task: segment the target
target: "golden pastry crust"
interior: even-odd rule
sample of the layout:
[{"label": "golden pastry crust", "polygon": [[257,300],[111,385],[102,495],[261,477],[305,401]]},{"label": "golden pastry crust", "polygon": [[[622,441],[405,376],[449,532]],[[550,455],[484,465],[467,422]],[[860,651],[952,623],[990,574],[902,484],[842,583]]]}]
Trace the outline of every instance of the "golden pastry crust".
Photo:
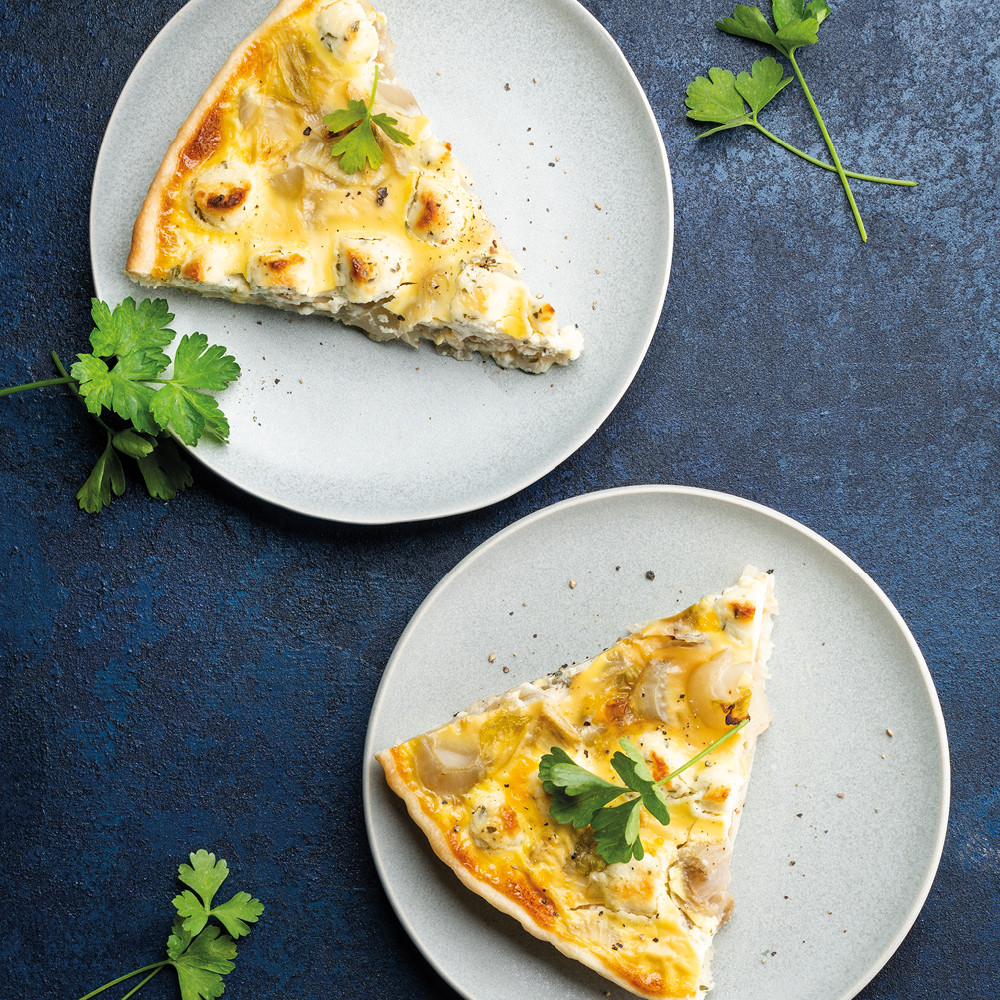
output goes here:
[{"label": "golden pastry crust", "polygon": [[134,226],[125,272],[138,280],[153,276],[158,248],[164,235],[163,220],[170,208],[166,190],[179,173],[188,171],[208,158],[220,143],[223,98],[232,87],[233,76],[242,76],[249,56],[255,51],[258,41],[269,33],[272,27],[300,6],[300,0],[281,0],[264,22],[238,45],[218,72],[188,117],[179,129],[150,185],[148,192]]},{"label": "golden pastry crust", "polygon": [[[763,687],[774,603],[770,576],[747,571],[736,586],[706,598],[676,616],[652,622],[593,659],[477,704],[444,725],[376,755],[390,784],[437,854],[466,885],[539,938],[640,996],[685,1000],[702,995],[709,984],[708,961],[713,935],[729,917],[728,868],[757,738],[770,721]],[[639,748],[658,781],[710,744],[748,711],[752,722],[700,762],[662,786],[670,802],[671,824],[664,826],[643,811],[641,827],[644,858],[609,865],[596,853],[592,831],[555,822],[537,772],[541,756],[557,746],[587,768],[620,785],[609,761],[624,737]]]},{"label": "golden pastry crust", "polygon": [[[134,280],[304,312],[323,312],[362,329],[374,340],[432,341],[440,352],[466,359],[483,353],[505,366],[538,372],[579,357],[583,339],[576,327],[558,327],[552,307],[531,296],[500,237],[467,187],[465,171],[393,74],[386,19],[365,0],[282,0],[265,21],[234,50],[177,134],[155,176],[135,225],[126,271]],[[414,141],[412,148],[377,133],[385,162],[347,175],[328,151],[335,138],[322,122],[324,114],[369,97],[377,67],[379,78],[373,113],[387,112]]]}]

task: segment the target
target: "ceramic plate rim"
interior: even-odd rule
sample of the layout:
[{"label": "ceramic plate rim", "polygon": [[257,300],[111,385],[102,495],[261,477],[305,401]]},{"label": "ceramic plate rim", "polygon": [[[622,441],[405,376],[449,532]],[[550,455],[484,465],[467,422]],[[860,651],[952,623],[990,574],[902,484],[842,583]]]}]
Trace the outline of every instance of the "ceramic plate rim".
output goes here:
[{"label": "ceramic plate rim", "polygon": [[[572,10],[583,18],[615,55],[624,69],[650,127],[658,138],[657,146],[664,178],[667,220],[662,274],[659,291],[655,299],[655,316],[631,364],[626,367],[600,406],[595,407],[563,446],[532,465],[520,476],[464,501],[450,504],[441,502],[415,514],[391,516],[344,514],[316,509],[287,496],[275,495],[244,478],[222,469],[172,434],[179,447],[226,482],[251,496],[290,511],[334,523],[368,525],[408,523],[450,517],[486,508],[519,493],[558,467],[587,442],[613,412],[633,381],[648,351],[663,309],[671,271],[674,242],[675,214],[670,164],[657,121],[647,96],[630,63],[610,33],[578,0],[544,0],[549,4]],[[95,163],[90,193],[89,244],[92,279],[97,297],[102,299],[95,235],[98,223],[96,194],[102,174],[108,169],[108,135],[119,126],[130,91],[139,86],[144,65],[153,59],[155,51],[166,44],[173,25],[192,5],[205,3],[209,0],[187,0],[160,29],[146,47],[129,74],[109,117]]]},{"label": "ceramic plate rim", "polygon": [[508,525],[477,546],[440,579],[417,608],[397,642],[388,660],[374,698],[367,727],[362,766],[362,788],[366,834],[379,879],[396,916],[423,957],[453,989],[468,1000],[482,1000],[464,989],[434,955],[428,952],[416,928],[403,910],[390,882],[380,851],[372,815],[373,782],[378,779],[377,769],[370,764],[377,749],[373,744],[375,723],[385,697],[393,671],[411,637],[442,592],[473,563],[517,532],[536,522],[583,504],[598,503],[628,494],[653,494],[698,497],[753,512],[773,520],[818,545],[840,562],[865,585],[887,611],[903,637],[916,665],[931,705],[942,769],[939,809],[934,844],[918,889],[896,932],[881,952],[850,986],[829,1000],[852,1000],[880,971],[896,951],[914,924],[928,896],[941,860],[947,830],[950,801],[950,759],[945,721],[933,679],[922,653],[902,616],[873,578],[831,542],[794,518],[759,503],[726,493],[697,487],[659,484],[646,484],[606,489],[577,495],[537,510]]}]

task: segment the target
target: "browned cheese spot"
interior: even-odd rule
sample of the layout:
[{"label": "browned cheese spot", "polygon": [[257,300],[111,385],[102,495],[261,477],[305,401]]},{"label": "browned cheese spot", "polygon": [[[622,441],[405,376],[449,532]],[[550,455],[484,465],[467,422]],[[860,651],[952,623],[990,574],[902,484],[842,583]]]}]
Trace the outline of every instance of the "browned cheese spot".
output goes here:
[{"label": "browned cheese spot", "polygon": [[287,269],[291,266],[299,265],[305,262],[305,258],[301,254],[294,253],[284,257],[275,257],[264,259],[263,263],[272,274],[277,282],[283,286],[290,287],[294,285],[294,277],[286,273]]},{"label": "browned cheese spot", "polygon": [[620,976],[632,985],[633,989],[653,995],[668,995],[665,989],[664,978],[660,972],[651,970],[645,970],[626,960],[614,963],[616,970]]},{"label": "browned cheese spot", "polygon": [[748,710],[749,704],[749,699],[744,699],[722,707],[726,707],[725,723],[729,726],[734,726],[750,718]]},{"label": "browned cheese spot", "polygon": [[371,280],[373,276],[371,264],[367,259],[351,250],[347,251],[350,263],[350,269],[352,281],[356,284],[362,284]]},{"label": "browned cheese spot", "polygon": [[655,751],[650,751],[650,769],[655,780],[659,781],[665,778],[670,772],[665,760]]},{"label": "browned cheese spot", "polygon": [[515,832],[519,829],[519,825],[515,811],[509,806],[505,804],[500,807],[499,814],[502,825],[502,830],[506,833],[511,834]]},{"label": "browned cheese spot", "polygon": [[202,191],[198,192],[197,200],[202,201],[211,208],[222,211],[229,211],[242,205],[246,199],[250,189],[249,185],[245,187],[233,187],[227,192],[217,192],[213,194],[207,194]]},{"label": "browned cheese spot", "polygon": [[637,721],[637,717],[633,709],[630,698],[625,697],[609,701],[605,704],[601,713],[609,726],[613,728],[624,728]]},{"label": "browned cheese spot", "polygon": [[557,921],[557,912],[552,902],[548,898],[543,890],[531,882],[530,875],[522,880],[513,878],[508,879],[506,883],[506,895],[519,904],[532,916],[538,924],[544,927],[552,927]]},{"label": "browned cheese spot", "polygon": [[421,195],[424,207],[422,212],[416,223],[416,229],[431,231],[435,226],[443,221],[440,202],[432,195],[425,193]]}]

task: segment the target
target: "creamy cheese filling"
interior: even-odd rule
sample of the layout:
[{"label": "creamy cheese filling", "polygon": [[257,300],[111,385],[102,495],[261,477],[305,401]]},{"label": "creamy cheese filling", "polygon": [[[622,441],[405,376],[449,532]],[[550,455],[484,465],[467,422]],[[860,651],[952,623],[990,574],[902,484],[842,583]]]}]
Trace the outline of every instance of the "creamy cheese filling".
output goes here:
[{"label": "creamy cheese filling", "polygon": [[[202,291],[275,304],[315,306],[335,313],[347,303],[379,305],[380,314],[368,313],[370,332],[413,340],[426,335],[442,346],[469,338],[474,348],[500,355],[505,351],[563,362],[579,356],[583,338],[575,327],[558,328],[552,307],[532,298],[516,275],[517,267],[478,203],[464,186],[464,171],[418,109],[411,95],[392,80],[386,52],[384,16],[358,0],[308,0],[252,45],[209,117],[219,139],[205,156],[198,139],[164,192],[152,281],[200,287]],[[334,140],[322,120],[323,114],[369,98],[376,64],[382,65],[373,113],[389,113],[416,143],[412,148],[377,134],[386,159],[379,167],[346,175],[328,150]]]},{"label": "creamy cheese filling", "polygon": [[729,915],[729,856],[747,782],[755,735],[748,728],[663,786],[670,803],[671,824],[663,825],[643,810],[640,829],[646,856],[625,864],[606,864],[596,852],[592,831],[554,822],[537,771],[540,757],[560,745],[577,763],[619,785],[609,760],[625,735],[640,749],[656,779],[665,778],[733,725],[732,714],[765,707],[758,651],[763,623],[773,608],[768,577],[760,573],[670,619],[652,623],[593,659],[477,704],[445,725],[387,752],[419,802],[427,823],[441,829],[454,857],[475,876],[524,909],[559,942],[584,950],[612,977],[650,996],[692,997],[707,980],[707,957],[713,934]]}]

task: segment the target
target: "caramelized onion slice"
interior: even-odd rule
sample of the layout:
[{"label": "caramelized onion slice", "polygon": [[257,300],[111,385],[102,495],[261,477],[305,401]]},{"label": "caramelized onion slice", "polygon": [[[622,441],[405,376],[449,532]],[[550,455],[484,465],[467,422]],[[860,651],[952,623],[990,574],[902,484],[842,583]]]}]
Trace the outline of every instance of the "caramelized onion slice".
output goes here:
[{"label": "caramelized onion slice", "polygon": [[651,661],[640,676],[632,692],[632,702],[635,710],[641,717],[669,723],[673,716],[673,700],[676,696],[671,694],[670,681],[671,674],[676,676],[680,671],[677,666],[669,661],[660,659]]},{"label": "caramelized onion slice", "polygon": [[480,755],[493,771],[508,763],[518,748],[528,729],[528,718],[521,714],[513,711],[500,711],[485,721],[480,730]]},{"label": "caramelized onion slice", "polygon": [[485,775],[485,765],[480,756],[478,743],[471,745],[457,734],[445,732],[426,736],[418,742],[415,758],[417,773],[424,786],[441,795],[452,795],[463,794]]},{"label": "caramelized onion slice", "polygon": [[700,904],[709,903],[728,887],[731,877],[729,852],[725,844],[697,844],[681,846],[678,855],[687,884],[689,898],[694,902]]},{"label": "caramelized onion slice", "polygon": [[273,174],[270,178],[270,183],[277,192],[291,198],[296,198],[301,195],[304,183],[304,167],[300,164],[296,164],[280,172]]},{"label": "caramelized onion slice", "polygon": [[686,693],[689,707],[708,726],[720,729],[733,725],[747,717],[752,689],[752,677],[750,664],[736,656],[732,650],[727,649],[708,660],[692,672],[688,680]]}]

